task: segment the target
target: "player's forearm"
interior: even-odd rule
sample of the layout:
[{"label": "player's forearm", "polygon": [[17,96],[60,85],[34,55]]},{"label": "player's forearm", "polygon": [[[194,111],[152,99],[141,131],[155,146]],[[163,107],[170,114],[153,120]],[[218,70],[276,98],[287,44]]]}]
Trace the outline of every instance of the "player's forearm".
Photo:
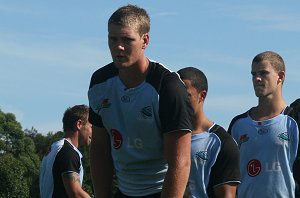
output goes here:
[{"label": "player's forearm", "polygon": [[191,134],[189,131],[183,132],[185,131],[177,131],[173,132],[164,134],[164,149],[165,157],[168,163],[168,170],[166,174],[165,179],[163,186],[162,197],[169,198],[182,198],[186,187],[190,171],[190,160],[191,162],[190,155]]},{"label": "player's forearm", "polygon": [[90,198],[89,194],[83,190],[81,185],[80,178],[79,174],[75,172],[67,172],[63,174],[62,175],[62,180],[66,191],[68,195],[68,197],[73,198]]},{"label": "player's forearm", "polygon": [[90,152],[91,174],[94,189],[95,197],[100,198],[104,198],[111,197],[111,193],[113,176],[113,165],[111,161],[111,158],[107,156],[103,156],[103,153],[99,153],[96,149],[91,146]]},{"label": "player's forearm", "polygon": [[216,198],[235,198],[236,196],[236,192],[238,184],[239,183],[229,183],[225,184],[214,187],[214,194]]},{"label": "player's forearm", "polygon": [[188,157],[180,163],[172,167],[169,166],[165,179],[163,186],[162,196],[160,197],[169,198],[182,198],[184,194],[188,179],[190,171],[190,158]]}]

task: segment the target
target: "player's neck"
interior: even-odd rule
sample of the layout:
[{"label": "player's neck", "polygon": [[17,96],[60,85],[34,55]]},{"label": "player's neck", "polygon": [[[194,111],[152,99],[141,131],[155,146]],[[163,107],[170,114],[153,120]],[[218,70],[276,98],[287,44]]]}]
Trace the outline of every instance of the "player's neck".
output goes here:
[{"label": "player's neck", "polygon": [[127,88],[132,88],[136,87],[145,81],[149,68],[149,60],[145,57],[142,59],[134,65],[133,65],[130,67],[123,69],[119,70],[119,76],[121,80]]},{"label": "player's neck", "polygon": [[278,115],[283,111],[286,106],[286,104],[283,98],[282,97],[278,97],[278,98],[269,99],[265,98],[261,98],[260,97],[258,106],[255,107],[251,109],[250,114],[250,115],[254,121],[255,120],[260,121],[270,119]]},{"label": "player's neck", "polygon": [[66,139],[70,142],[71,142],[77,149],[79,145],[78,144],[78,137],[73,136],[69,136],[64,138]]},{"label": "player's neck", "polygon": [[194,131],[193,129],[192,134],[198,134],[208,130],[213,124],[213,122],[206,117],[204,113],[201,114],[196,116],[195,120],[194,121]]}]

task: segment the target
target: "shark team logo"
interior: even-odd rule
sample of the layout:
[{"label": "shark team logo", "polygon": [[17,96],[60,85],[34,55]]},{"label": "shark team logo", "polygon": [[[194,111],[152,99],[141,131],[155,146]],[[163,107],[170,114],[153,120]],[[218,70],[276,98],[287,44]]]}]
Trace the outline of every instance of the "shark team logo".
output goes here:
[{"label": "shark team logo", "polygon": [[143,119],[147,119],[152,118],[153,115],[152,108],[151,106],[145,106],[147,107],[143,107],[140,111],[140,114]]},{"label": "shark team logo", "polygon": [[247,167],[247,171],[249,176],[254,177],[258,175],[261,171],[262,168],[261,163],[259,160],[253,159],[249,161]]},{"label": "shark team logo", "polygon": [[121,133],[115,129],[112,129],[111,132],[112,137],[113,141],[113,146],[116,150],[117,149],[121,148],[123,142],[123,138]]},{"label": "shark team logo", "polygon": [[208,158],[207,151],[198,151],[195,155],[197,159],[201,159],[205,161],[209,159]]},{"label": "shark team logo", "polygon": [[278,135],[279,139],[286,141],[289,141],[290,140],[289,135],[287,132],[283,132],[285,133],[282,133]]}]

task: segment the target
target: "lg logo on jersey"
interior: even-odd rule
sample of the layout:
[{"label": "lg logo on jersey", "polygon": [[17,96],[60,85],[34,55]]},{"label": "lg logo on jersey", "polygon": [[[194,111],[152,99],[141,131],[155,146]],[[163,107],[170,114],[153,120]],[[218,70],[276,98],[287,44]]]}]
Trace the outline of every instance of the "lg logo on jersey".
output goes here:
[{"label": "lg logo on jersey", "polygon": [[[116,149],[120,149],[122,145],[123,141],[123,137],[121,133],[117,130],[116,129],[112,129],[111,132],[112,137],[113,141],[113,147]],[[128,141],[127,147],[130,148],[142,149],[143,147],[143,143],[142,139],[138,138],[131,139],[129,138],[126,140],[128,140],[127,143]]]},{"label": "lg logo on jersey", "polygon": [[249,176],[254,177],[260,174],[261,170],[264,170],[266,172],[277,172],[281,171],[281,167],[279,162],[267,163],[265,163],[262,167],[262,165],[260,161],[256,159],[253,159],[249,161],[247,165],[247,171]]},{"label": "lg logo on jersey", "polygon": [[111,132],[112,138],[114,142],[113,141],[113,146],[115,149],[119,149],[121,146],[123,142],[123,138],[121,134],[118,130],[114,129],[112,129]]},{"label": "lg logo on jersey", "polygon": [[127,144],[128,148],[132,148],[141,149],[143,148],[143,143],[142,139],[138,138],[132,139],[128,138],[128,146]]},{"label": "lg logo on jersey", "polygon": [[260,173],[261,169],[261,164],[259,160],[253,159],[254,160],[250,160],[248,163],[247,167],[248,175],[252,177],[254,177],[258,175]]}]

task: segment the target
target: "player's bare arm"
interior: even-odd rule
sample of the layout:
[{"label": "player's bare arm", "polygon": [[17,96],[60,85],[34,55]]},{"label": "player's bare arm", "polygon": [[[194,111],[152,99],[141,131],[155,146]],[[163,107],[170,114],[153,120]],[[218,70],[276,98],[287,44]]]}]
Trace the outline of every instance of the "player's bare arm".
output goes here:
[{"label": "player's bare arm", "polygon": [[185,189],[187,183],[190,170],[190,155],[191,133],[188,131],[175,131],[177,132],[172,132],[164,134],[164,143],[165,155],[168,162],[168,170],[163,187],[162,197],[183,197]]},{"label": "player's bare arm", "polygon": [[80,178],[78,174],[73,172],[71,173],[66,173],[62,175],[63,179],[69,180],[69,182],[78,182],[80,185]]},{"label": "player's bare arm", "polygon": [[62,176],[62,179],[67,193],[69,197],[74,198],[90,198],[90,196],[82,189],[80,181],[80,177],[78,173],[72,172],[68,173],[64,173]]},{"label": "player's bare arm", "polygon": [[91,142],[90,151],[91,176],[92,178],[95,196],[101,198],[110,197],[111,195],[112,184],[113,176],[113,164],[111,154],[110,142],[110,138],[105,128],[93,126],[92,131],[93,129],[93,137]]},{"label": "player's bare arm", "polygon": [[236,192],[238,183],[226,183],[228,184],[219,185],[215,187],[214,188],[214,194],[216,198],[235,198],[236,196]]}]

